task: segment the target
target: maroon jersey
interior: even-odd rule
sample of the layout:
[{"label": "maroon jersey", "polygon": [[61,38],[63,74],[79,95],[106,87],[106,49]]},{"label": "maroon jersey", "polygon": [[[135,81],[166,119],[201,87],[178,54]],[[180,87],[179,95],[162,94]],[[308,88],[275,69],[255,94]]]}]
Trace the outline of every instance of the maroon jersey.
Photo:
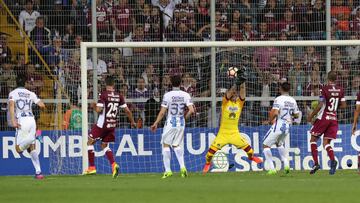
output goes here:
[{"label": "maroon jersey", "polygon": [[131,30],[132,29],[131,24],[131,17],[132,13],[130,7],[126,5],[117,5],[113,7],[112,11],[113,11],[112,15],[116,22],[115,21],[116,28],[125,33],[129,33]]},{"label": "maroon jersey", "polygon": [[[96,25],[98,30],[103,31],[107,31],[108,29],[109,15],[105,6],[97,6],[96,9]],[[92,22],[92,16],[91,12],[88,12],[88,19],[87,17],[88,22],[88,26],[90,27]]]},{"label": "maroon jersey", "polygon": [[97,122],[97,126],[100,128],[104,128],[109,129],[116,128],[118,113],[119,108],[126,108],[127,106],[125,102],[124,97],[118,93],[113,91],[103,91],[100,95],[99,102],[98,100],[97,107],[102,107],[103,109],[102,113],[100,114]]},{"label": "maroon jersey", "polygon": [[333,84],[330,84],[326,85],[321,88],[321,92],[320,101],[324,103],[325,104],[321,109],[317,117],[317,119],[322,120],[337,120],[337,110],[338,106],[341,101],[345,101],[344,95],[344,91],[340,86]]}]

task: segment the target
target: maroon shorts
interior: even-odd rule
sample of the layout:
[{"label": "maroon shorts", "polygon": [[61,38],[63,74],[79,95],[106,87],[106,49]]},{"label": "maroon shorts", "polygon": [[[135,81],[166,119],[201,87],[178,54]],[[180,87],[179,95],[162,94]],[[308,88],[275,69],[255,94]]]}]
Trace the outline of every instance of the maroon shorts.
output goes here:
[{"label": "maroon shorts", "polygon": [[336,139],[337,135],[338,127],[338,122],[335,120],[321,120],[317,119],[314,123],[310,131],[311,135],[313,135],[317,137],[321,136],[323,133],[324,137],[324,138],[331,139]]},{"label": "maroon shorts", "polygon": [[115,142],[115,128],[101,128],[94,124],[89,134],[89,137],[95,140],[101,140],[103,142]]}]

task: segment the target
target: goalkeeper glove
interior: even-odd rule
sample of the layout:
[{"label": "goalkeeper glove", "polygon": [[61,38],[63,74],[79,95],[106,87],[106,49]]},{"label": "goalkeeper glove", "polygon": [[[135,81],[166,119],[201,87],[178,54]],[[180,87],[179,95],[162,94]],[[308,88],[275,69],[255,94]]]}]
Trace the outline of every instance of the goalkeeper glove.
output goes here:
[{"label": "goalkeeper glove", "polygon": [[246,83],[247,78],[246,69],[243,67],[241,68],[237,71],[236,85],[240,85],[244,83],[245,81]]}]

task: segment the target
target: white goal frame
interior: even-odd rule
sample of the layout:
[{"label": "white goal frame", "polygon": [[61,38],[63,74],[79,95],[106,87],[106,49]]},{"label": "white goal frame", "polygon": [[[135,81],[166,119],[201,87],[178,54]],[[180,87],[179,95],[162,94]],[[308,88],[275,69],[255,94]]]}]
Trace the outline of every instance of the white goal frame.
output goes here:
[{"label": "white goal frame", "polygon": [[[177,47],[181,48],[192,47],[205,47],[209,48],[232,47],[262,47],[271,46],[280,47],[284,46],[291,47],[302,46],[300,47],[315,46],[355,46],[353,45],[360,46],[360,40],[319,40],[321,41],[311,40],[307,41],[301,40],[303,41],[209,41],[187,42],[81,42],[80,48],[81,60],[81,93],[82,127],[82,171],[86,170],[88,167],[87,140],[88,140],[88,111],[87,72],[87,48],[140,48],[144,47],[153,48],[165,48]],[[212,96],[212,101],[216,102],[216,97]],[[212,67],[212,73],[214,73],[215,67]]]}]

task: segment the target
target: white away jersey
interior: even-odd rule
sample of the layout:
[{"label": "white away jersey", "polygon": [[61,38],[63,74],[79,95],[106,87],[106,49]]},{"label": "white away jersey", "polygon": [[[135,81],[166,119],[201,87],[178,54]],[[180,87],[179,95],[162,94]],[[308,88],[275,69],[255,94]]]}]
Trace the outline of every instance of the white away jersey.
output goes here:
[{"label": "white away jersey", "polygon": [[14,101],[15,103],[15,114],[16,118],[22,117],[33,116],[32,109],[32,105],[33,103],[37,104],[40,100],[35,93],[28,90],[24,88],[16,88],[16,89],[10,92],[9,95],[9,101]]},{"label": "white away jersey", "polygon": [[282,123],[286,122],[287,123],[292,124],[293,120],[292,115],[294,114],[298,114],[299,112],[298,106],[296,101],[293,97],[286,95],[281,95],[274,100],[273,107],[271,108],[279,110],[279,114],[277,119],[277,123],[282,122]]},{"label": "white away jersey", "polygon": [[36,19],[40,16],[40,13],[36,11],[34,11],[31,13],[26,12],[28,11],[22,10],[19,16],[19,22],[22,27],[23,25],[23,27],[26,32],[30,32],[35,26]]},{"label": "white away jersey", "polygon": [[174,88],[172,91],[168,92],[164,95],[163,100],[161,106],[167,108],[168,110],[166,125],[170,125],[173,127],[185,126],[185,121],[184,117],[185,107],[192,105],[191,97],[188,93],[183,91],[179,89]]}]

